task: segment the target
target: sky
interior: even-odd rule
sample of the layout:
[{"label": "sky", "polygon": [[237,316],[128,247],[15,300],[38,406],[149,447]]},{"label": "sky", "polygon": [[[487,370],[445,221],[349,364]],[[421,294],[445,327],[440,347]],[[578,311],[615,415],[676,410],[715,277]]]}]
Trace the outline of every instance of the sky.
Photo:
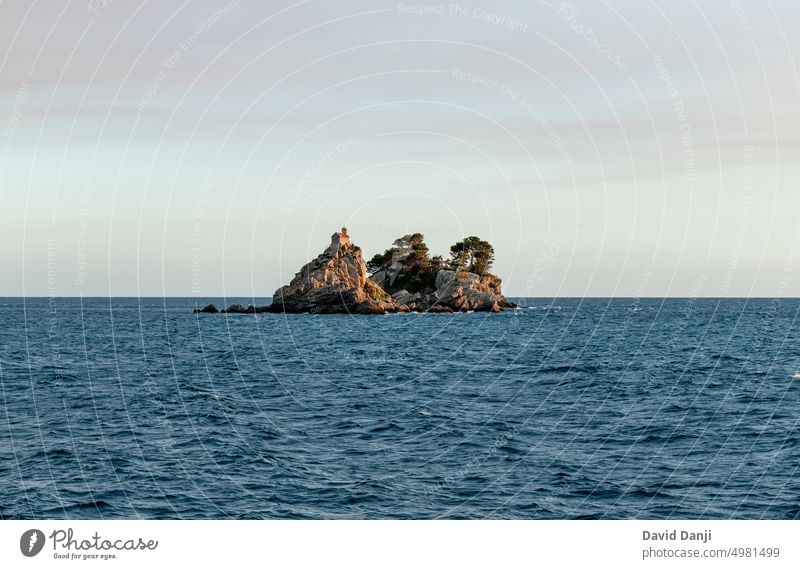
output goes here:
[{"label": "sky", "polygon": [[0,296],[268,296],[327,246],[331,234],[344,225],[369,258],[406,233],[423,232],[432,253],[447,254],[450,244],[472,234],[492,242],[496,251],[495,271],[509,296],[800,296],[800,109],[799,36],[793,32],[800,10],[795,0],[655,1],[519,1],[438,3],[218,0],[164,2],[108,0],[62,2],[0,0]]}]

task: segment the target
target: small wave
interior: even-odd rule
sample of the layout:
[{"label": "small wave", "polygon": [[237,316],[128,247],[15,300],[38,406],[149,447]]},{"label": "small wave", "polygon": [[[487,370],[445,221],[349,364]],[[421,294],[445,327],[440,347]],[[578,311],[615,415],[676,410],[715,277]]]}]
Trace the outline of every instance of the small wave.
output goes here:
[{"label": "small wave", "polygon": [[721,361],[732,361],[737,362],[742,361],[746,361],[750,358],[743,355],[741,356],[729,353],[719,353],[717,354],[713,353],[709,355],[710,359]]},{"label": "small wave", "polygon": [[440,413],[435,412],[428,409],[421,409],[419,412],[420,415],[424,417],[440,418],[444,419],[448,419],[452,420],[453,418],[452,416]]},{"label": "small wave", "polygon": [[665,492],[661,489],[648,488],[644,487],[638,487],[627,492],[626,494],[646,498],[666,498],[671,497],[669,493]]},{"label": "small wave", "polygon": [[44,458],[49,460],[53,460],[57,459],[61,457],[68,457],[72,455],[71,451],[67,449],[63,448],[54,448],[50,449],[40,450],[33,455],[33,459]]},{"label": "small wave", "polygon": [[516,455],[524,453],[525,451],[516,446],[505,444],[503,445],[498,447],[499,450],[503,451],[512,455]]},{"label": "small wave", "polygon": [[800,372],[796,372],[791,378],[797,380],[800,379]]},{"label": "small wave", "polygon": [[93,509],[91,508],[97,509],[105,507],[111,507],[111,504],[103,500],[96,500],[98,501],[86,502],[72,505],[71,507],[76,507],[80,509]]},{"label": "small wave", "polygon": [[602,515],[598,514],[590,513],[586,513],[588,514],[583,514],[574,516],[569,519],[580,520],[598,520],[602,519]]},{"label": "small wave", "polygon": [[382,424],[372,428],[367,431],[370,433],[375,433],[387,431],[392,430],[404,430],[402,427],[393,422],[389,422],[388,424]]}]

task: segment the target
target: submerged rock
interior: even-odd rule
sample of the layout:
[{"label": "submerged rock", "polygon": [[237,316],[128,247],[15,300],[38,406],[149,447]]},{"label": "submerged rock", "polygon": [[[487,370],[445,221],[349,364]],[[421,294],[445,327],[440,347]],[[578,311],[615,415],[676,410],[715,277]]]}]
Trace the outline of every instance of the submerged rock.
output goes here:
[{"label": "submerged rock", "polygon": [[249,305],[246,307],[240,304],[233,304],[220,312],[225,313],[236,313],[240,314],[251,313],[256,313],[257,309],[254,305]]}]

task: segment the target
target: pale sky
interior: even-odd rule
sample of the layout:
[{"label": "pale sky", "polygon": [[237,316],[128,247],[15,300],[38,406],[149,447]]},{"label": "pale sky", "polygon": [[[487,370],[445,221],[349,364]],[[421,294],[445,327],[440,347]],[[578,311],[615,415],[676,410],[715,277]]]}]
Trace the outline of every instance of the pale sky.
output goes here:
[{"label": "pale sky", "polygon": [[800,161],[800,36],[800,5],[794,0],[495,2],[407,4],[377,0],[352,1],[196,0],[182,2],[1,0],[0,15],[0,295],[267,296],[325,248],[332,232],[344,225],[369,257],[405,233],[423,232],[433,253],[445,254],[453,242],[476,234],[494,244],[505,293],[514,296],[800,296]]}]

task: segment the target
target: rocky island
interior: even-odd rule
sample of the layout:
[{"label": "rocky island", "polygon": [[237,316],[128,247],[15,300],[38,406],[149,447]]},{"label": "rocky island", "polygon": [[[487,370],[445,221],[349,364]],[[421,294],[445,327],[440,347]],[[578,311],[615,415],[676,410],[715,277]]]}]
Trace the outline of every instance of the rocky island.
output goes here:
[{"label": "rocky island", "polygon": [[210,305],[194,310],[203,313],[252,313],[381,314],[401,312],[428,312],[445,313],[475,311],[498,312],[515,306],[502,295],[501,279],[489,272],[494,258],[494,250],[489,243],[473,236],[452,245],[448,261],[440,256],[430,257],[422,233],[407,235],[395,240],[392,247],[366,262],[361,249],[352,243],[345,227],[332,235],[330,245],[317,257],[302,267],[289,284],[274,291],[272,304],[267,306],[244,306],[236,304],[222,310]]}]

